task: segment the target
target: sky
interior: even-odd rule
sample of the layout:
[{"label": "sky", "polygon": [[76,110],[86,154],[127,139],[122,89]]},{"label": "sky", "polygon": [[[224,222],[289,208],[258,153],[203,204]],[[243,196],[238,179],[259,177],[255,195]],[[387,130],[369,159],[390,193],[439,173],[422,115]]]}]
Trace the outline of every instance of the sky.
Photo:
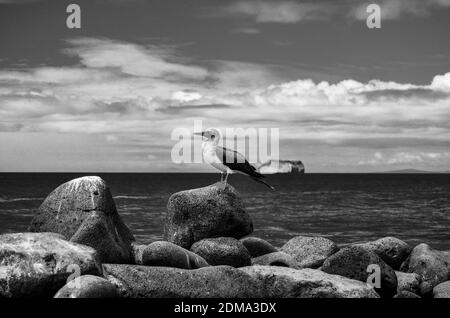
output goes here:
[{"label": "sky", "polygon": [[[7,172],[213,172],[206,164],[173,163],[170,152],[177,142],[170,137],[175,129],[183,128],[194,131],[194,121],[201,120],[204,127],[229,128],[279,128],[279,159],[302,160],[308,172],[372,172],[414,168],[431,171],[450,171],[450,0],[384,0],[367,2],[358,0],[273,1],[221,0],[88,0],[0,0],[0,171]],[[366,24],[368,3],[380,4],[381,10],[381,29],[369,29]],[[81,7],[81,29],[68,29],[66,8],[72,2]]]}]

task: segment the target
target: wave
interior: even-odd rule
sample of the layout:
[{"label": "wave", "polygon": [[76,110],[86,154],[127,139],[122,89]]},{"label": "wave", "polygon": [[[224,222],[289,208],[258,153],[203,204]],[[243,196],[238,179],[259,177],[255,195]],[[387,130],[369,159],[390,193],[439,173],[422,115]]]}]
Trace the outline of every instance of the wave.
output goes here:
[{"label": "wave", "polygon": [[122,199],[135,200],[139,200],[150,199],[153,197],[151,196],[132,196],[122,195],[118,195],[120,196],[115,196],[112,198],[117,199]]},{"label": "wave", "polygon": [[4,198],[0,198],[0,203],[16,202],[27,201],[41,201],[45,199],[44,197],[40,197],[34,198],[25,197],[23,198],[10,198],[12,199]]}]

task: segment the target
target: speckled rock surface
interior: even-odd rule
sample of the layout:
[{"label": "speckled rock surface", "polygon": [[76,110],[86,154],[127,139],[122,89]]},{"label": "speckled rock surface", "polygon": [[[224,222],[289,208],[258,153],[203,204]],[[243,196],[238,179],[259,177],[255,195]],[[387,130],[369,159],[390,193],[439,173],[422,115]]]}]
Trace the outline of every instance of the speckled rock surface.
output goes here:
[{"label": "speckled rock surface", "polygon": [[240,240],[245,247],[246,247],[250,254],[253,258],[261,256],[266,254],[273,253],[278,251],[278,249],[268,242],[260,238],[254,237],[245,237]]},{"label": "speckled rock surface", "polygon": [[132,263],[131,242],[135,240],[131,232],[121,219],[118,213],[110,191],[104,180],[95,176],[89,176],[72,180],[61,185],[49,194],[38,210],[30,225],[30,232],[52,232],[62,234],[65,238],[74,242],[90,246],[96,249],[101,260],[105,262],[120,263]]},{"label": "speckled rock surface", "polygon": [[204,239],[195,243],[191,247],[191,251],[202,257],[211,265],[227,265],[237,267],[247,266],[251,264],[251,257],[244,245],[238,239],[227,237],[220,237],[218,238]]},{"label": "speckled rock surface", "polygon": [[380,288],[374,288],[378,293],[384,297],[391,297],[395,295],[397,291],[397,278],[394,270],[385,263],[378,255],[363,248],[355,246],[351,246],[343,249],[334,254],[325,260],[321,270],[327,273],[339,275],[364,282],[368,282],[368,278],[376,272],[371,268],[378,265],[380,276]]},{"label": "speckled rock surface", "polygon": [[251,220],[244,208],[244,204],[239,195],[233,187],[229,185],[224,189],[222,183],[217,183],[206,187],[178,192],[174,194],[169,198],[164,231],[164,239],[187,249],[194,243],[205,238],[220,237],[233,237],[238,239],[253,232],[253,225]]},{"label": "speckled rock surface", "polygon": [[310,269],[304,269],[298,270],[284,267],[272,266],[252,266],[239,269],[248,274],[261,282],[265,297],[276,298],[377,298],[379,297],[372,287],[359,281],[350,279],[336,275],[331,275],[318,270]]},{"label": "speckled rock surface", "polygon": [[432,293],[434,287],[439,284],[448,280],[449,276],[448,266],[449,266],[448,262],[445,256],[438,251],[433,249],[428,245],[423,243],[415,246],[407,260],[405,260],[401,267],[401,271],[418,274],[421,280],[420,287],[420,295],[424,296]]},{"label": "speckled rock surface", "polygon": [[90,247],[67,241],[61,235],[52,233],[16,233],[0,235],[0,296],[7,297],[52,297],[58,289],[65,285],[70,275],[78,273],[100,275],[102,270],[96,251]]},{"label": "speckled rock surface", "polygon": [[336,253],[339,249],[336,244],[327,238],[319,237],[298,236],[291,239],[286,243],[282,246],[280,250],[292,256],[301,267],[308,268],[316,268],[320,267],[326,258]]},{"label": "speckled rock surface", "polygon": [[263,297],[261,286],[258,281],[238,269],[233,268],[229,266],[213,266],[192,270],[180,269],[165,267],[154,267],[134,265],[108,264],[104,264],[104,271],[105,277],[115,285],[119,290],[121,297],[136,298],[258,298]]},{"label": "speckled rock surface", "polygon": [[142,253],[141,260],[137,262],[137,264],[149,266],[163,266],[190,269],[195,269],[208,266],[210,265],[200,256],[175,244],[165,241],[156,241],[146,246]]},{"label": "speckled rock surface", "polygon": [[386,237],[370,242],[357,245],[363,247],[370,251],[374,252],[390,266],[395,270],[399,269],[403,261],[408,257],[412,250],[412,247],[405,242],[401,240],[394,237]]}]

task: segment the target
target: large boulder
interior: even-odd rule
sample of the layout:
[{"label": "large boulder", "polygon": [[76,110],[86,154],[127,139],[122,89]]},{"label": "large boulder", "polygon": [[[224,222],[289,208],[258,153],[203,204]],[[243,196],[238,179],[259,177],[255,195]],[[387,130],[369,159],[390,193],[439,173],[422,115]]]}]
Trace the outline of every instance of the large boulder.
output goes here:
[{"label": "large boulder", "polygon": [[394,237],[386,237],[370,242],[357,245],[367,249],[375,253],[382,259],[390,266],[395,270],[399,269],[402,263],[409,255],[411,253],[412,247],[405,242],[401,240]]},{"label": "large boulder", "polygon": [[254,258],[252,258],[252,265],[256,265],[277,266],[295,268],[295,269],[299,268],[298,264],[297,263],[294,259],[293,257],[286,253],[282,252],[272,252],[274,253],[265,254],[261,256]]},{"label": "large boulder", "polygon": [[325,259],[337,252],[339,249],[335,243],[328,239],[321,237],[298,236],[291,239],[281,247],[281,251],[282,251],[292,256],[301,267],[306,268],[317,268],[321,266]]},{"label": "large boulder", "polygon": [[115,298],[119,297],[119,293],[116,286],[106,279],[101,277],[90,275],[84,275],[76,278],[70,281],[57,292],[54,298]]},{"label": "large boulder", "polygon": [[433,298],[450,298],[450,281],[447,281],[438,285],[433,288]]},{"label": "large boulder", "polygon": [[96,252],[93,248],[64,240],[64,236],[54,233],[17,233],[0,235],[0,297],[52,297],[58,289],[65,285],[68,278],[73,276],[86,274],[101,275],[102,269]]},{"label": "large boulder", "polygon": [[445,256],[438,251],[431,248],[429,245],[423,243],[414,247],[409,257],[403,263],[400,270],[404,272],[415,273],[421,277],[420,290],[420,295],[423,296],[428,295],[432,292],[434,287],[439,284],[448,280],[449,276],[449,269],[448,271],[449,264]]},{"label": "large boulder", "polygon": [[245,237],[240,240],[241,242],[246,248],[249,252],[252,258],[258,257],[266,254],[273,253],[278,251],[278,249],[268,242],[260,238],[254,237]]},{"label": "large boulder", "polygon": [[304,269],[298,270],[284,267],[272,266],[252,266],[240,268],[240,270],[261,282],[262,288],[265,297],[274,298],[377,298],[379,297],[372,287],[367,284],[336,275],[331,275],[318,270],[310,269]]},{"label": "large boulder", "polygon": [[237,239],[229,237],[220,237],[214,238],[204,239],[195,243],[191,247],[191,251],[196,254],[202,257],[211,265],[227,265],[237,267],[247,266],[251,264],[251,258],[249,253],[242,243]]},{"label": "large boulder", "polygon": [[397,281],[398,282],[397,291],[399,293],[402,291],[406,291],[411,292],[417,294],[420,292],[420,281],[421,277],[418,274],[414,273],[407,273],[396,271]]},{"label": "large boulder", "polygon": [[[321,270],[327,273],[339,275],[364,282],[370,283],[374,283],[375,290],[383,297],[391,297],[396,294],[397,286],[397,278],[393,269],[388,265],[376,254],[358,246],[352,246],[342,249],[325,260]],[[379,272],[380,277],[376,277],[377,272]],[[376,285],[378,280],[380,288]]]},{"label": "large boulder", "polygon": [[53,232],[61,234],[70,241],[90,246],[97,250],[100,258],[103,262],[118,263],[132,263],[131,243],[134,239],[132,233],[123,222],[118,213],[109,189],[103,179],[93,176],[75,179],[61,185],[50,194],[41,205],[31,223],[30,232]]},{"label": "large boulder", "polygon": [[137,264],[149,266],[162,266],[189,269],[195,269],[208,266],[210,265],[200,256],[179,246],[169,242],[163,241],[157,241],[148,245],[142,252],[141,260],[138,260]]},{"label": "large boulder", "polygon": [[224,188],[222,183],[217,183],[206,187],[183,191],[173,194],[169,199],[167,207],[167,212],[164,230],[164,239],[188,249],[192,244],[204,238],[221,237],[233,237],[238,239],[253,232],[253,225],[249,215],[245,212],[243,201],[233,187],[229,185]]},{"label": "large boulder", "polygon": [[262,297],[263,295],[260,284],[254,279],[240,270],[227,266],[206,267],[193,270],[180,269],[165,267],[153,267],[134,265],[104,264],[104,274],[107,279],[117,286],[122,297],[133,298],[254,298]]}]

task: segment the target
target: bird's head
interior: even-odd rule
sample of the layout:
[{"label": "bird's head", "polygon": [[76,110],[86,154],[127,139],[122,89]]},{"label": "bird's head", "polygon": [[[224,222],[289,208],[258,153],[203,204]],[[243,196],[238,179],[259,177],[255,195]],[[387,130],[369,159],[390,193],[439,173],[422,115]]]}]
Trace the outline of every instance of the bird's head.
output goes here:
[{"label": "bird's head", "polygon": [[221,136],[220,131],[214,128],[211,128],[201,132],[194,133],[194,135],[198,135],[203,137],[207,139],[209,141],[218,142]]}]

